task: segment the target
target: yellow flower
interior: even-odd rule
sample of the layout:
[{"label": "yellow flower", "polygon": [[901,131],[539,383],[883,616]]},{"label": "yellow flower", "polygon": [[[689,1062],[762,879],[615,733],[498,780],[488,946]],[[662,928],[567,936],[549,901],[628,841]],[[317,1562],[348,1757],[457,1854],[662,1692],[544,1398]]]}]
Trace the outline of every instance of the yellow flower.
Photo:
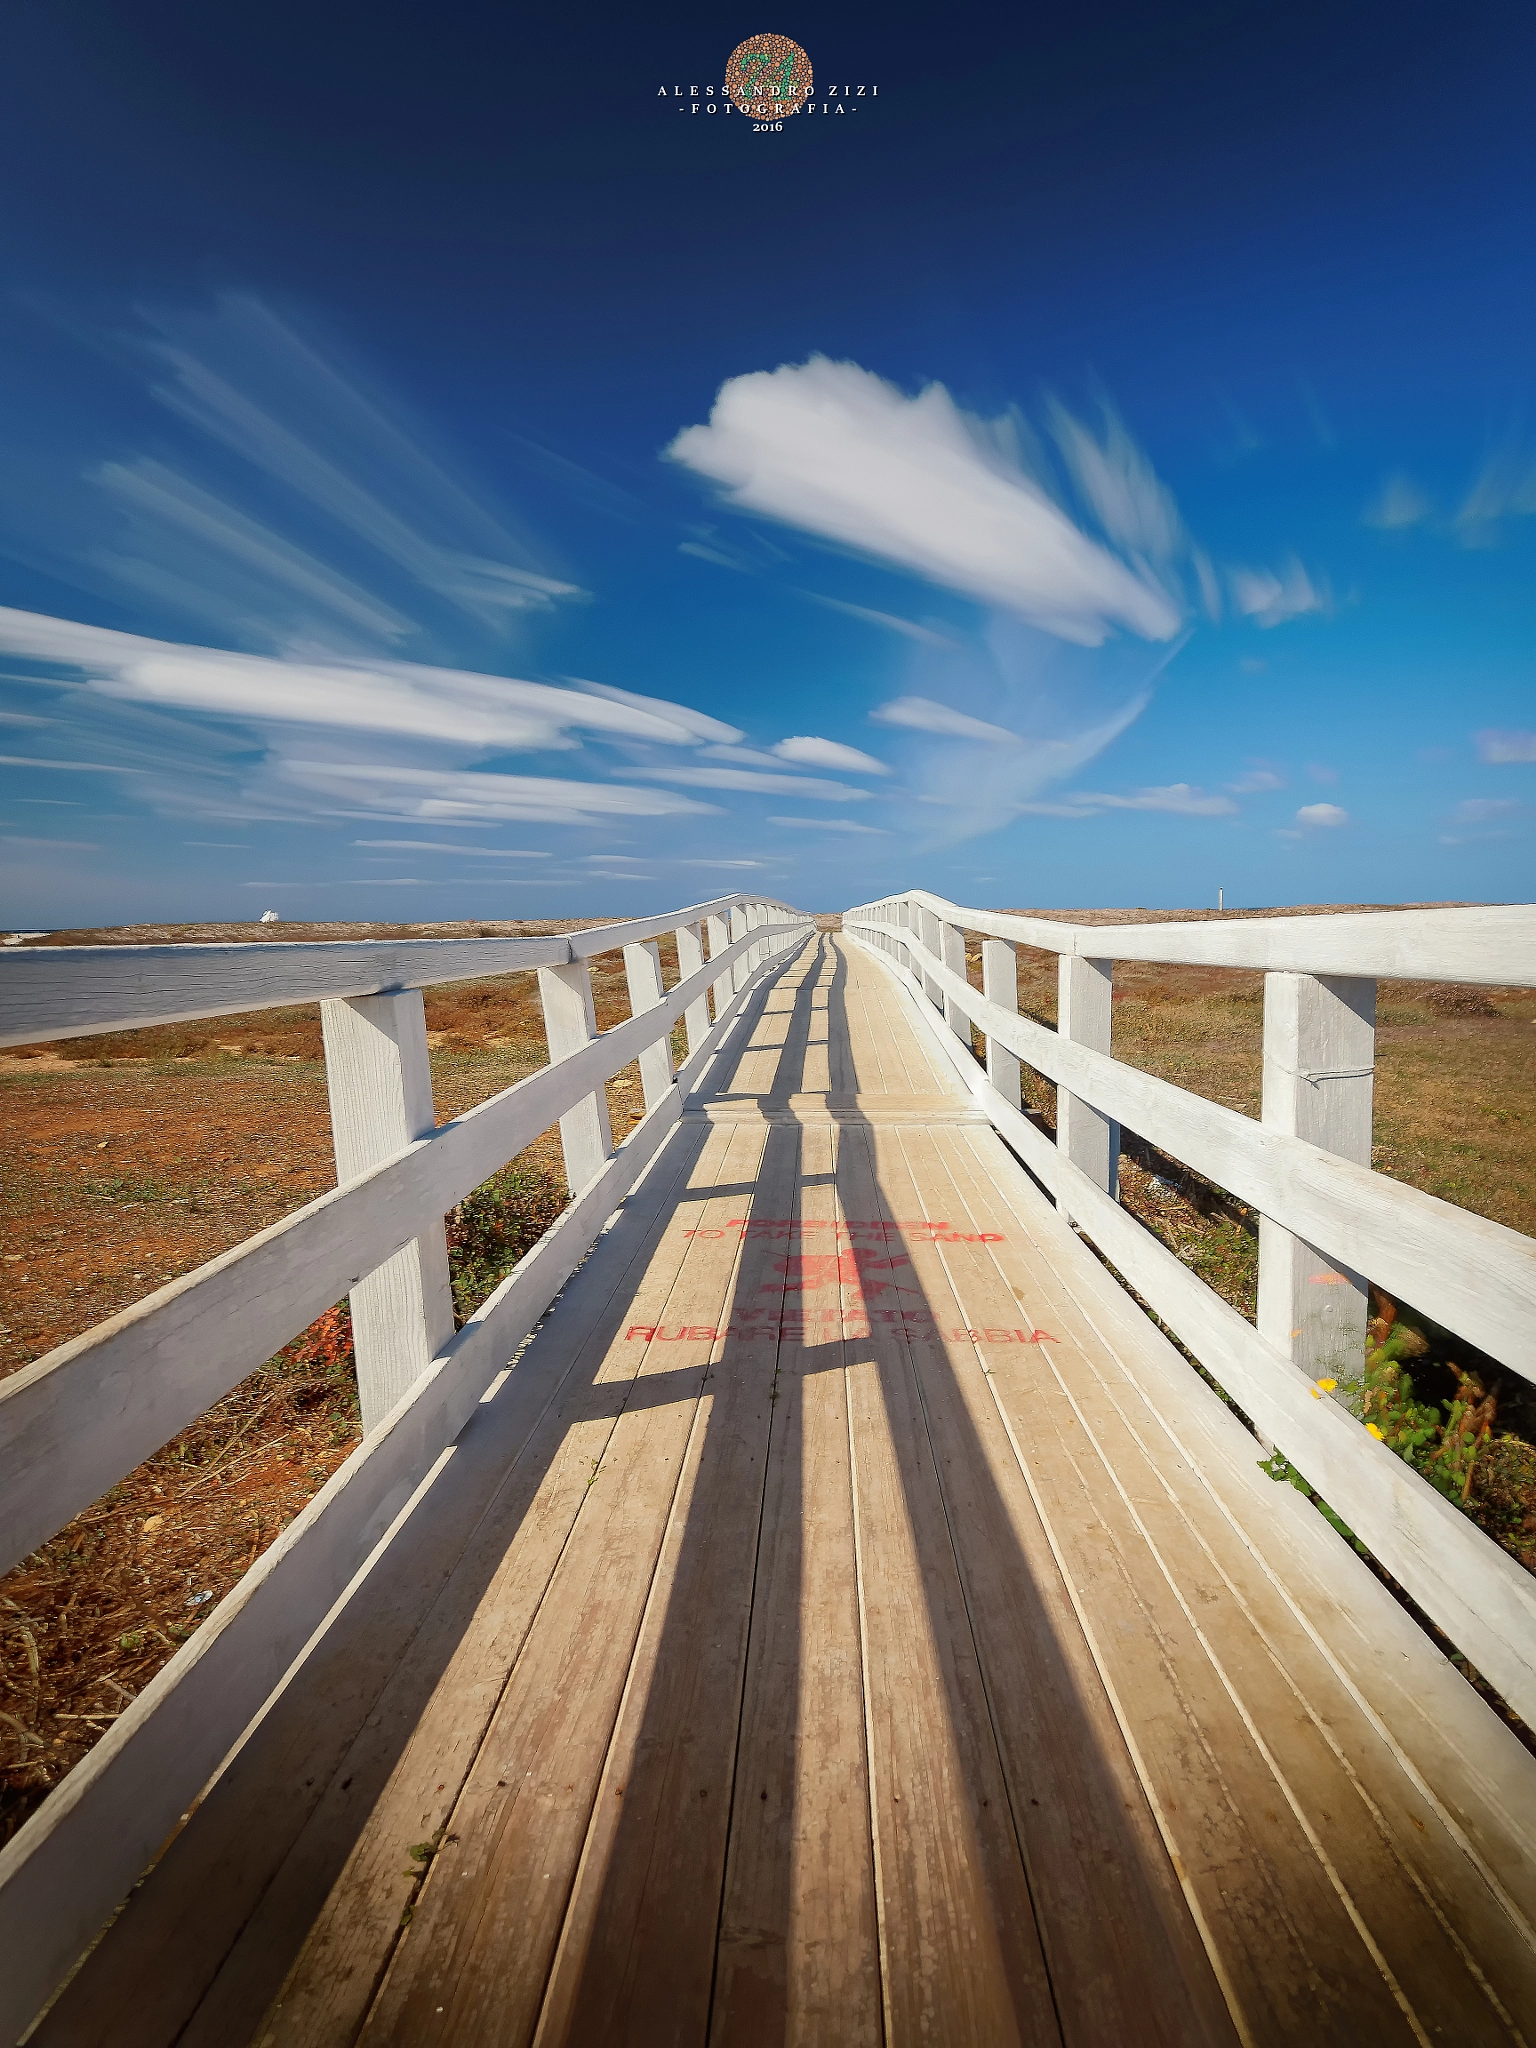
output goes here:
[{"label": "yellow flower", "polygon": [[1379,1441],[1385,1441],[1383,1431],[1373,1423],[1367,1423],[1365,1426],[1369,1434]]},{"label": "yellow flower", "polygon": [[1323,1392],[1330,1392],[1337,1388],[1337,1383],[1336,1379],[1328,1378],[1320,1379],[1316,1384]]}]

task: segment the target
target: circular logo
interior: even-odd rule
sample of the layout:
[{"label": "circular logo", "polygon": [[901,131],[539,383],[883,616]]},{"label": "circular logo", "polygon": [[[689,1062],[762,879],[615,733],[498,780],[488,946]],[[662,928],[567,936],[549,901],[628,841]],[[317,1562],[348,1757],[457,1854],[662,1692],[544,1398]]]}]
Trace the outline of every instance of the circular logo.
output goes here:
[{"label": "circular logo", "polygon": [[810,59],[801,45],[777,34],[758,34],[745,39],[732,53],[726,66],[725,91],[740,111],[758,120],[779,120],[801,112],[811,91],[813,76]]}]

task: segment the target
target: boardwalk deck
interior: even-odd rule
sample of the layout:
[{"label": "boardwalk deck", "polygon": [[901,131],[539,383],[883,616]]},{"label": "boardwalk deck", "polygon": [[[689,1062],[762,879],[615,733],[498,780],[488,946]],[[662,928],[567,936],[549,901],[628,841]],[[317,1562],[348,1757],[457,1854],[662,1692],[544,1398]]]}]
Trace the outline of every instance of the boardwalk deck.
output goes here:
[{"label": "boardwalk deck", "polygon": [[821,938],[757,996],[655,1164],[267,1716],[37,2032],[38,2043],[403,2044],[948,2044],[1493,2043],[1536,2039],[1536,1765],[1302,1496],[1259,1473],[1254,1439],[1115,1283],[973,1110],[885,970],[846,941]]}]

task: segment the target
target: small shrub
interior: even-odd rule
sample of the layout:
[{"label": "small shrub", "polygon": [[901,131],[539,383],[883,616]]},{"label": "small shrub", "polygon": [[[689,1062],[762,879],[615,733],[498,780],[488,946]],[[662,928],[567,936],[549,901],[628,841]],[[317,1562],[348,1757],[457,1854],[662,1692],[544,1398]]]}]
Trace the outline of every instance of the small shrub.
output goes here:
[{"label": "small shrub", "polygon": [[502,1169],[458,1204],[447,1219],[450,1271],[454,1299],[456,1326],[460,1328],[557,1218],[566,1204],[563,1191],[551,1175],[514,1163]]}]

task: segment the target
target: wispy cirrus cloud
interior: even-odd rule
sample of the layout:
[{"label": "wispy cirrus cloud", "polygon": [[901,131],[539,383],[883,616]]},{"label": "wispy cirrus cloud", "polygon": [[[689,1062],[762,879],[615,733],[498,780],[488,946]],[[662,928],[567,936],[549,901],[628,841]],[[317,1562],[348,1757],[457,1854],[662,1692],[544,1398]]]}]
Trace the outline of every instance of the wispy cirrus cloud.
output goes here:
[{"label": "wispy cirrus cloud", "polygon": [[823,831],[866,836],[893,836],[887,829],[875,827],[852,820],[837,818],[811,818],[795,816],[769,816],[768,823],[781,828]]},{"label": "wispy cirrus cloud", "polygon": [[750,770],[721,767],[676,767],[659,764],[640,767],[625,767],[615,771],[621,775],[663,780],[701,788],[841,802],[869,800],[871,791],[823,779],[761,773]]},{"label": "wispy cirrus cloud", "polygon": [[1170,785],[1146,787],[1128,794],[1070,791],[1058,802],[1024,804],[1021,809],[1035,814],[1068,817],[1087,817],[1109,810],[1157,812],[1196,817],[1236,816],[1240,807],[1228,796],[1209,793],[1185,782]]},{"label": "wispy cirrus cloud", "polygon": [[1399,472],[1387,477],[1378,492],[1361,514],[1362,523],[1386,531],[1403,530],[1421,524],[1430,517],[1433,505],[1428,493],[1411,478]]},{"label": "wispy cirrus cloud", "polygon": [[869,715],[873,722],[948,737],[978,741],[990,745],[1015,748],[1024,745],[1021,736],[1007,729],[931,699],[917,696],[903,696],[876,707]]},{"label": "wispy cirrus cloud", "polygon": [[852,746],[817,736],[798,735],[785,738],[774,745],[771,753],[784,761],[801,765],[837,769],[847,772],[887,776],[892,772],[888,764]]},{"label": "wispy cirrus cloud", "polygon": [[1334,605],[1326,580],[1315,581],[1298,559],[1292,558],[1280,575],[1267,569],[1233,568],[1228,573],[1228,585],[1234,609],[1268,629],[1309,613],[1328,613]]}]

